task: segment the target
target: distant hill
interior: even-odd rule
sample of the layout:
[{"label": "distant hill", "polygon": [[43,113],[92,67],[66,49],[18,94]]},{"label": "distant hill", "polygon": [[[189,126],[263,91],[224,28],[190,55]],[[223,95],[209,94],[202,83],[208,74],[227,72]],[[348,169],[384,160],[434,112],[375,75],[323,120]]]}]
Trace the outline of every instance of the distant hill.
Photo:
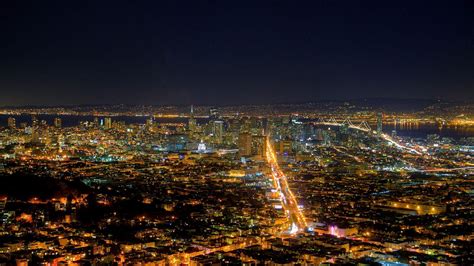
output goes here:
[{"label": "distant hill", "polygon": [[435,104],[439,102],[438,100],[430,99],[403,99],[381,98],[369,98],[365,99],[359,99],[348,101],[356,106],[365,107],[369,107],[373,109],[380,109],[386,111],[394,111],[401,112],[399,111],[408,112],[413,112],[420,111],[429,106]]}]

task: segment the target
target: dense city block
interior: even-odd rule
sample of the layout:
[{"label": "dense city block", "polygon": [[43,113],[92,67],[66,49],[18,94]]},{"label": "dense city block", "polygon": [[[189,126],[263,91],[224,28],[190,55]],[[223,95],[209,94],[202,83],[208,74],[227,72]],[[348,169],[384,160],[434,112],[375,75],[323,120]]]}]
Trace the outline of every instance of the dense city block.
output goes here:
[{"label": "dense city block", "polygon": [[307,106],[293,106],[294,111],[284,114],[254,109],[242,107],[191,107],[187,113],[154,113],[152,109],[116,108],[85,110],[59,109],[3,110],[4,124],[0,132],[0,264],[62,265],[131,264],[168,265],[316,265],[320,264],[405,265],[466,265],[472,263],[474,142],[471,116],[435,118],[423,115],[423,111],[402,113],[360,108],[345,103],[338,106],[332,104],[333,113],[319,111],[309,112]]}]

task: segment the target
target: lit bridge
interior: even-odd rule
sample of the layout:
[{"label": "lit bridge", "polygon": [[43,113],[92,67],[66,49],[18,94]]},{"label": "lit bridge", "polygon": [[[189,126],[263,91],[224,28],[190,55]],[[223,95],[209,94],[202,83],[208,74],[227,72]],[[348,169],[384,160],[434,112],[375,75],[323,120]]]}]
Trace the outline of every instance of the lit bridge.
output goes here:
[{"label": "lit bridge", "polygon": [[[336,121],[334,118],[331,118],[327,121],[321,118],[317,121],[312,123],[314,124],[332,126],[338,126],[336,127],[346,126],[349,128],[361,131],[363,132],[372,133],[373,131],[369,125],[366,121],[362,121],[361,123],[357,125],[352,123],[350,119],[348,118],[341,122]],[[414,148],[410,147],[407,146],[400,143],[388,135],[384,133],[380,133],[380,135],[379,136],[389,143],[390,143],[398,148],[418,155],[422,155],[422,152]]]}]

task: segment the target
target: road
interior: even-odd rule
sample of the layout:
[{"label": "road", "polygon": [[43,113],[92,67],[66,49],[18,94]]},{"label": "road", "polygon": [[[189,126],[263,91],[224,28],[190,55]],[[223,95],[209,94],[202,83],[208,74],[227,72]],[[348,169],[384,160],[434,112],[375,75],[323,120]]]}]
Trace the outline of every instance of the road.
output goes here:
[{"label": "road", "polygon": [[292,234],[300,232],[304,232],[308,227],[306,220],[302,212],[299,207],[296,199],[289,186],[287,178],[283,172],[278,164],[277,157],[272,145],[269,139],[267,137],[267,152],[266,157],[267,161],[271,168],[272,172],[272,177],[275,189],[276,189],[280,196],[283,208],[287,213],[289,219],[290,219],[292,226],[291,232]]}]

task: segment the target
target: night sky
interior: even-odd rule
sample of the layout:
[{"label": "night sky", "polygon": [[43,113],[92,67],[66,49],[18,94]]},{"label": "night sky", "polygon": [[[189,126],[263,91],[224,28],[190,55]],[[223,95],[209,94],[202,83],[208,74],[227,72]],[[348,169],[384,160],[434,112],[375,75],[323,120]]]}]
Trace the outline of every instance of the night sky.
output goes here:
[{"label": "night sky", "polygon": [[236,104],[294,102],[375,97],[416,98],[436,98],[473,101],[474,97],[474,0],[441,1],[358,1],[354,0],[272,1],[157,1],[11,1],[0,3],[0,105],[113,104]]}]

